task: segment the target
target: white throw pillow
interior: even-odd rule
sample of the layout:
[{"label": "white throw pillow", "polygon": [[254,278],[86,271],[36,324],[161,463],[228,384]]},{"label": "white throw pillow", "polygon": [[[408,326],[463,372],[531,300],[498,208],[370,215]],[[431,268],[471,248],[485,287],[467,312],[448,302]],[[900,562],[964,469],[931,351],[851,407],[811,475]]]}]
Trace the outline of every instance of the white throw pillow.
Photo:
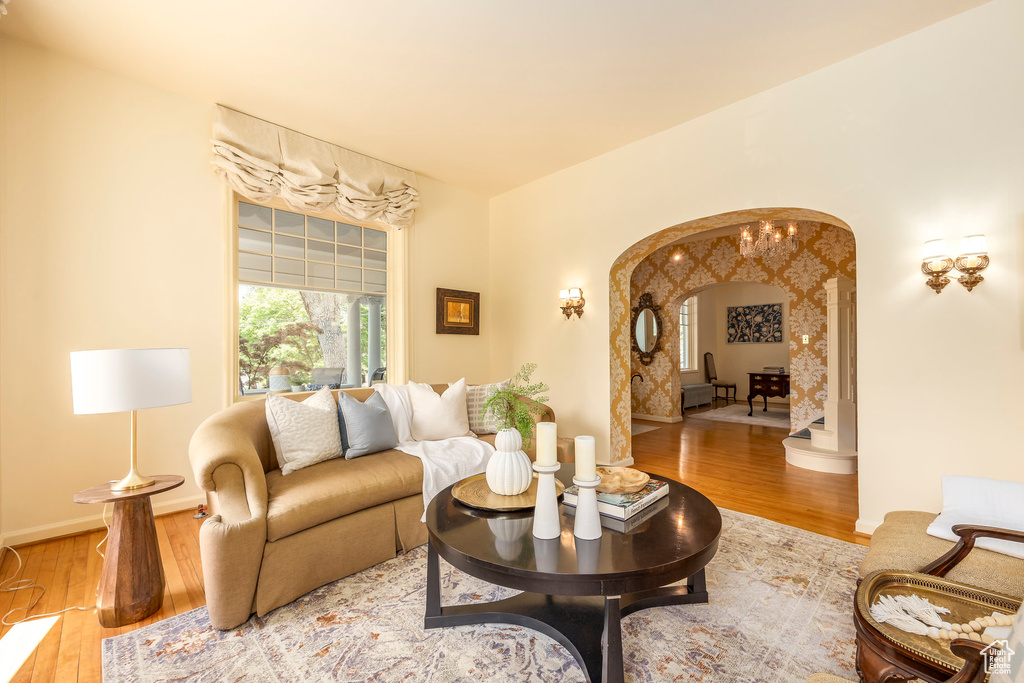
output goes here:
[{"label": "white throw pillow", "polygon": [[342,451],[337,406],[330,390],[325,387],[300,403],[274,394],[268,394],[266,402],[266,417],[277,454],[278,463],[284,475],[320,462],[342,456]]},{"label": "white throw pillow", "polygon": [[[952,541],[960,541],[959,537],[952,532],[952,525],[963,524],[989,526],[1024,531],[1024,483],[1010,482],[987,478],[960,476],[943,476],[942,480],[943,498],[943,508],[941,513],[928,528],[927,534]],[[975,546],[1024,559],[1024,543],[988,538],[979,538]]]},{"label": "white throw pillow", "polygon": [[466,399],[466,384],[464,378],[451,385],[442,395],[438,395],[429,384],[421,384],[412,382],[408,384],[412,410],[412,437],[418,441],[432,441],[470,435]]},{"label": "white throw pillow", "polygon": [[[476,434],[486,434],[495,433],[499,430],[497,417],[492,409],[488,410],[487,415],[481,418],[481,408],[495,391],[502,390],[508,387],[510,383],[510,378],[500,382],[482,385],[467,385],[467,406],[469,425],[470,430]],[[449,382],[449,387],[453,386]]]}]

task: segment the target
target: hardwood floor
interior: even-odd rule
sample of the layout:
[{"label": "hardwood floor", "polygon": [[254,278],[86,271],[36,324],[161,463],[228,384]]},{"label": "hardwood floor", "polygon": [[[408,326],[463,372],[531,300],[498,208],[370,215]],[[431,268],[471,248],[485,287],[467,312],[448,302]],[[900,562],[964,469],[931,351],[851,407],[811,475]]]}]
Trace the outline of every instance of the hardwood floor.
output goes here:
[{"label": "hardwood floor", "polygon": [[[99,624],[94,610],[66,612],[54,625],[11,680],[15,682],[74,681],[101,681],[100,640],[206,605],[198,540],[199,521],[192,518],[193,510],[156,517],[156,526],[166,583],[162,608],[152,616],[138,623],[118,628],[103,628]],[[26,567],[20,577],[34,580],[47,589],[31,614],[43,614],[74,606],[94,606],[102,561],[95,549],[105,532],[101,530],[75,536],[51,540],[17,548]],[[13,593],[0,593],[0,616],[14,607],[28,605],[38,591],[22,590]],[[18,566],[13,554],[5,551],[0,568],[0,577],[5,581],[14,575]],[[12,627],[0,626],[0,640]],[[25,616],[23,611],[11,616],[15,619]]]},{"label": "hardwood floor", "polygon": [[[857,476],[816,473],[787,465],[781,442],[787,432],[781,429],[703,420],[698,415],[708,408],[687,411],[688,417],[678,424],[645,423],[659,428],[633,438],[633,452],[637,468],[676,479],[701,491],[720,507],[756,515],[847,541],[867,543],[867,537],[853,533],[857,514]],[[101,628],[94,611],[70,611],[59,619],[12,680],[16,682],[77,681],[100,681],[100,640],[205,605],[205,599],[198,536],[200,521],[192,519],[192,510],[157,517],[156,526],[166,581],[163,607],[158,613],[139,623],[117,629]],[[40,614],[72,606],[93,606],[102,560],[94,549],[104,535],[103,530],[21,547],[19,551],[25,563],[23,578],[34,579],[47,589],[33,613]],[[0,594],[0,614],[30,602],[31,590]],[[11,578],[18,567],[13,554],[5,553],[0,568],[0,577]],[[0,627],[1,638],[11,627]]]},{"label": "hardwood floor", "polygon": [[846,541],[867,544],[870,538],[854,532],[858,509],[857,476],[821,473],[787,465],[782,442],[789,433],[784,429],[700,419],[700,414],[714,408],[689,409],[682,423],[668,424],[636,420],[659,429],[633,436],[634,466],[654,474],[673,478],[702,492],[720,507],[761,517]]}]

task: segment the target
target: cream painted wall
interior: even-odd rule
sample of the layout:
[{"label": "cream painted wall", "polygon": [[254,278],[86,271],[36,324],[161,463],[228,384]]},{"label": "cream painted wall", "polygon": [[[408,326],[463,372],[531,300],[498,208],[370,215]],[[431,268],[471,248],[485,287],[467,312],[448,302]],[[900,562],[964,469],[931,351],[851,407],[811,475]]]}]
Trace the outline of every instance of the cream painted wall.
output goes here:
[{"label": "cream painted wall", "polygon": [[[410,260],[409,269],[411,285],[409,291],[411,326],[410,349],[412,353],[410,379],[422,382],[448,383],[465,376],[469,383],[486,383],[500,378],[490,373],[491,306],[488,270],[488,204],[486,199],[472,193],[420,176],[420,189],[423,195],[415,226],[409,229]],[[438,287],[479,292],[481,296],[480,335],[436,335],[436,291]]]},{"label": "cream painted wall", "polygon": [[[712,287],[704,292],[714,298],[712,318],[710,322],[715,341],[714,348],[709,350],[714,354],[719,379],[736,383],[738,400],[745,399],[748,386],[747,372],[758,371],[769,365],[780,365],[790,370],[789,327],[789,303],[787,295],[780,288],[756,283],[729,283]],[[726,326],[728,307],[768,303],[783,303],[783,338],[787,342],[767,344],[728,344]],[[768,402],[788,404],[788,399],[772,398]]]},{"label": "cream painted wall", "polygon": [[[100,508],[75,505],[74,492],[124,475],[128,465],[129,415],[72,415],[69,356],[71,350],[141,346],[186,346],[192,350],[193,403],[187,405],[142,411],[139,418],[140,467],[146,473],[176,473],[187,477],[183,487],[153,499],[157,512],[183,508],[203,500],[192,479],[186,449],[196,425],[223,406],[228,390],[224,193],[208,165],[213,103],[196,101],[5,38],[0,39],[0,260],[0,533],[10,543],[19,543],[100,526]],[[480,337],[440,339],[434,336],[434,286],[456,287],[481,291],[487,315],[487,202],[473,194],[421,176],[422,209],[409,235],[410,335],[417,340],[414,376],[427,379],[488,378],[489,354],[486,317]]]},{"label": "cream painted wall", "polygon": [[[187,445],[195,425],[220,407],[225,379],[223,359],[224,261],[221,188],[207,168],[211,108],[14,41],[3,41],[3,109],[0,115],[0,191],[3,195],[0,241],[0,375],[0,446],[3,492],[3,525],[9,543],[96,526],[101,508],[73,504],[74,492],[125,474],[129,460],[129,415],[73,415],[68,352],[86,349],[180,345],[192,349],[193,403],[143,411],[139,415],[140,468],[147,473],[188,475]],[[183,486],[153,499],[158,510],[198,502],[200,491],[189,477]]]},{"label": "cream painted wall", "polygon": [[[640,238],[684,221],[744,208],[783,206],[805,207],[835,215],[853,227],[857,242],[860,462],[860,529],[870,531],[890,509],[939,509],[941,474],[974,473],[1024,482],[1019,420],[1024,404],[1018,383],[1024,372],[1024,287],[1020,271],[1024,253],[1024,130],[1018,118],[1024,107],[1024,0],[995,1],[833,66],[496,197],[490,205],[491,286],[494,309],[494,367],[507,368],[523,357],[539,362],[564,434],[596,434],[600,460],[609,458],[609,366],[608,271],[616,257]],[[925,286],[919,269],[921,243],[936,236],[954,240],[973,232],[987,233],[992,261],[984,283],[971,294],[954,282],[939,297]],[[562,321],[555,300],[559,287],[583,286],[588,302],[583,320]],[[925,388],[932,377],[948,378],[947,390],[934,395]],[[944,443],[943,449],[925,448],[924,442]],[[515,277],[528,264],[530,278]],[[945,401],[950,390],[961,399]]]}]

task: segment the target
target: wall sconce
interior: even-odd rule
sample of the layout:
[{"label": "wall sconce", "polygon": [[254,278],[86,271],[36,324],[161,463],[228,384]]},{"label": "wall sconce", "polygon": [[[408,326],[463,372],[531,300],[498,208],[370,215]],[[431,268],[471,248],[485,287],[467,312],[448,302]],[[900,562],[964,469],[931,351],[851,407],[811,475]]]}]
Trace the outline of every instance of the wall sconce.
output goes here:
[{"label": "wall sconce", "polygon": [[950,254],[945,240],[938,239],[925,242],[922,257],[922,272],[929,277],[926,284],[938,294],[951,281],[946,275],[954,268],[954,262]]},{"label": "wall sconce", "polygon": [[974,287],[981,283],[984,279],[979,273],[989,265],[985,235],[978,234],[964,237],[961,242],[960,253],[955,260],[955,268],[962,273],[958,280],[968,291],[972,291]]},{"label": "wall sconce", "polygon": [[585,301],[581,288],[572,288],[560,290],[559,297],[561,301],[561,309],[566,318],[570,319],[573,313],[582,318]]}]

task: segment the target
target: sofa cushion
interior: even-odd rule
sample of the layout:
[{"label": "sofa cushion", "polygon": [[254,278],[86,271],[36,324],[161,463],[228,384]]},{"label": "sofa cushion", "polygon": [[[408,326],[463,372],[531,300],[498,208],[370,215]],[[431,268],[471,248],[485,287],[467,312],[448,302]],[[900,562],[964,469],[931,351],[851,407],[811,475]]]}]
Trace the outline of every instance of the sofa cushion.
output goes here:
[{"label": "sofa cushion", "polygon": [[[869,550],[859,569],[861,577],[880,570],[918,571],[950,550],[954,543],[927,535],[927,529],[937,516],[933,513],[913,511],[895,511],[887,514],[882,525],[877,528],[872,536]],[[1002,593],[1018,599],[1024,598],[1024,560],[982,549],[974,548],[966,558],[949,572],[946,577],[950,580]]]},{"label": "sofa cushion", "polygon": [[397,444],[392,418],[384,399],[380,393],[375,393],[362,402],[342,392],[338,396],[338,416],[342,442],[345,458],[352,459],[386,450],[393,449]]},{"label": "sofa cushion", "polygon": [[416,458],[391,449],[368,457],[351,460],[334,459],[299,470],[284,477],[278,469],[267,473],[268,504],[267,523],[268,541],[275,541],[311,527],[366,508],[422,493],[422,463]]}]

